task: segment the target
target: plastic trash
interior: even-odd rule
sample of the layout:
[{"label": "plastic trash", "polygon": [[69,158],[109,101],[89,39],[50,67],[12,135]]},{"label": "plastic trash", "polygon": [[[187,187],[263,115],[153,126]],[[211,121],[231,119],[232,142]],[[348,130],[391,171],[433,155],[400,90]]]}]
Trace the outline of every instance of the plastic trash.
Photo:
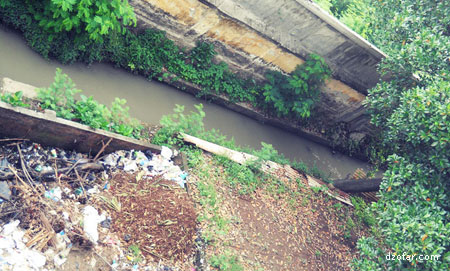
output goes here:
[{"label": "plastic trash", "polygon": [[12,234],[17,228],[17,227],[20,223],[20,221],[19,220],[15,220],[10,222],[3,227],[3,232],[2,230],[3,235],[8,236]]},{"label": "plastic trash", "polygon": [[0,270],[41,270],[46,262],[46,257],[37,251],[29,249],[25,244],[24,238],[25,231],[19,228],[20,220],[14,220],[5,225],[2,230],[2,234],[0,240]]},{"label": "plastic trash", "polygon": [[162,146],[161,153],[161,155],[164,159],[169,160],[171,159],[173,152],[172,154],[172,150],[165,146]]},{"label": "plastic trash", "polygon": [[38,269],[44,266],[46,262],[46,257],[38,252],[37,251],[29,250],[25,250],[23,254],[24,254],[24,256],[31,265],[33,267],[37,269]]},{"label": "plastic trash", "polygon": [[112,154],[110,154],[103,158],[102,162],[103,164],[111,167],[115,167],[117,163],[118,155],[114,153]]},{"label": "plastic trash", "polygon": [[60,187],[55,187],[57,188],[54,188],[49,191],[45,191],[44,196],[47,198],[52,199],[52,200],[57,202],[61,200],[62,198],[62,191]]},{"label": "plastic trash", "polygon": [[106,218],[100,216],[95,208],[91,206],[87,206],[83,209],[83,213],[84,217],[83,220],[84,222],[83,229],[88,238],[96,245],[99,237],[97,228],[99,223]]},{"label": "plastic trash", "polygon": [[94,187],[87,190],[88,195],[89,194],[96,194],[100,192],[97,186]]},{"label": "plastic trash", "polygon": [[5,181],[0,181],[0,197],[6,200],[10,200],[11,196],[11,190],[7,182]]},{"label": "plastic trash", "polygon": [[106,218],[106,219],[100,222],[100,225],[101,227],[109,229],[111,226],[111,218]]},{"label": "plastic trash", "polygon": [[131,160],[126,159],[128,160],[124,161],[124,171],[131,172],[129,171],[133,172],[137,170],[138,168],[138,166],[137,166],[135,161]]},{"label": "plastic trash", "polygon": [[6,160],[8,159],[4,158],[1,160],[0,161],[0,171],[10,171],[9,167],[7,167],[11,164]]},{"label": "plastic trash", "polygon": [[184,180],[186,180],[186,179],[188,175],[188,173],[184,172],[182,172],[179,177]]},{"label": "plastic trash", "polygon": [[62,256],[58,254],[54,256],[53,261],[54,259],[54,264],[57,266],[61,266],[63,264],[67,261],[67,258],[61,257]]}]

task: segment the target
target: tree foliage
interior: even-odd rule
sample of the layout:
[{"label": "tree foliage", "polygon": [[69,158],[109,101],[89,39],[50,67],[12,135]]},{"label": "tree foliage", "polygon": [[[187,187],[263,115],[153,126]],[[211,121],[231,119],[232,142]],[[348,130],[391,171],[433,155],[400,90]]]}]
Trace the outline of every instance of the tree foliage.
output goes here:
[{"label": "tree foliage", "polygon": [[[380,71],[385,79],[370,91],[366,104],[372,117],[372,122],[381,129],[381,144],[384,152],[387,156],[387,169],[380,190],[380,199],[374,206],[378,213],[378,223],[385,240],[380,244],[371,238],[361,239],[358,245],[362,257],[354,262],[354,269],[362,270],[448,270],[450,266],[450,97],[450,30],[450,2],[434,0],[382,0],[373,2],[370,39],[385,52],[389,55],[380,65]],[[402,260],[388,261],[383,258],[390,252],[400,255],[438,255],[440,259],[432,261],[420,260],[417,256],[414,261]]]},{"label": "tree foliage", "polygon": [[[129,5],[127,0],[52,0],[34,1],[28,0],[24,3],[34,16],[40,26],[45,30],[51,33],[58,33],[64,31],[74,31],[78,34],[84,31],[88,33],[90,38],[96,41],[102,41],[102,37],[113,31],[121,32],[125,31],[124,26],[136,25],[136,17],[134,13],[133,8]],[[0,4],[4,7],[10,0],[2,0]],[[49,37],[53,38],[54,34]]]}]

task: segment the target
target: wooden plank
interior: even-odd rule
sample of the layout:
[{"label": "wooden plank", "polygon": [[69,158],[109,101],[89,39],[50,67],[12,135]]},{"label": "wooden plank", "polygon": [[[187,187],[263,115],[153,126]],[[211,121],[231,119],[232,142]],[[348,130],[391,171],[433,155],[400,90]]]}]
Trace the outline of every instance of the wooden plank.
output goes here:
[{"label": "wooden plank", "polygon": [[[240,164],[243,164],[254,161],[257,161],[259,158],[253,155],[233,150],[227,148],[201,139],[193,136],[182,133],[180,133],[184,141],[193,144],[202,149],[211,153],[222,156],[226,157],[231,160]],[[270,161],[261,161],[261,166],[260,170],[267,174],[273,174],[280,171],[284,172],[285,176],[294,179],[298,178],[302,175],[296,170],[288,165],[283,165]],[[327,190],[325,190],[326,193],[337,200],[342,202],[348,205],[353,206],[347,194],[341,191],[337,191],[339,195],[336,195]],[[323,182],[311,176],[306,175],[308,184],[309,186],[314,187],[326,186]]]},{"label": "wooden plank", "polygon": [[156,145],[102,130],[98,129],[94,129],[82,124],[56,117],[54,111],[38,112],[26,108],[14,107],[4,102],[0,102],[0,136],[5,137],[23,138],[48,146],[52,146],[79,152],[95,154],[102,148],[102,142],[106,143],[112,137],[111,142],[103,152],[108,153],[123,149],[128,150],[132,149],[139,150],[150,150],[153,152],[160,153],[161,147]]}]

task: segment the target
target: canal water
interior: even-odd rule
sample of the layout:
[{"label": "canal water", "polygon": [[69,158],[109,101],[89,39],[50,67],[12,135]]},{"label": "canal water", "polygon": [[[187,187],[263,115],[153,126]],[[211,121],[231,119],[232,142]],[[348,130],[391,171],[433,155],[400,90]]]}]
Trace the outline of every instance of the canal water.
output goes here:
[{"label": "canal water", "polygon": [[147,80],[140,76],[133,75],[124,70],[115,68],[109,64],[94,64],[89,67],[83,64],[63,65],[57,62],[46,60],[29,48],[19,34],[11,30],[0,27],[0,77],[7,77],[14,80],[40,87],[48,86],[52,83],[56,67],[62,68],[63,72],[68,74],[85,95],[92,95],[97,100],[108,105],[117,97],[126,99],[132,116],[151,124],[157,124],[163,115],[171,113],[176,104],[184,105],[186,111],[194,110],[194,104],[203,103],[206,114],[205,125],[208,129],[214,128],[219,129],[222,133],[234,138],[237,144],[259,149],[262,142],[270,143],[288,158],[303,162],[311,166],[316,166],[333,178],[343,178],[358,168],[367,170],[371,167],[366,163],[339,153],[333,154],[329,148],[275,127],[263,124],[252,119],[214,104],[201,100],[165,84]]}]

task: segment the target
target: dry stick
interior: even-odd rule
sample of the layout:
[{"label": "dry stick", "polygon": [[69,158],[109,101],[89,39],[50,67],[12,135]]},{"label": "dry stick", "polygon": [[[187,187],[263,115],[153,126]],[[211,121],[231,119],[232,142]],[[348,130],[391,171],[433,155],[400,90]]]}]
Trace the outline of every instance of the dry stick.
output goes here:
[{"label": "dry stick", "polygon": [[66,175],[70,175],[69,174],[78,164],[81,160],[80,158],[79,160],[77,160],[67,172]]},{"label": "dry stick", "polygon": [[58,172],[56,160],[55,161],[54,165],[55,163],[55,170],[54,168],[55,174],[55,178],[57,179],[59,186],[61,186],[60,177],[58,176]]},{"label": "dry stick", "polygon": [[[93,160],[95,162],[97,160],[101,153],[103,153],[106,148],[111,142],[113,138],[110,138],[106,144],[102,141],[101,140],[102,146],[102,147],[96,155]],[[84,176],[83,179],[87,179],[86,178],[90,172],[91,171],[87,171]]]},{"label": "dry stick", "polygon": [[95,162],[98,158],[104,151],[109,144],[110,144],[113,139],[114,138],[110,138],[106,144],[104,144],[102,140],[101,144],[102,142],[102,147],[98,153],[96,155],[93,160]]},{"label": "dry stick", "polygon": [[39,197],[41,197],[40,196],[38,192],[32,183],[32,179],[26,167],[21,150],[21,149],[19,145],[20,144],[16,144],[19,154],[19,155],[21,162],[22,169],[27,180],[34,191],[36,193],[37,193]]},{"label": "dry stick", "polygon": [[99,254],[94,250],[92,251],[107,264],[109,265],[112,270],[118,270],[110,264],[104,257]]},{"label": "dry stick", "polygon": [[23,181],[23,180],[18,174],[14,168],[10,165],[8,165],[9,168],[21,183],[26,187],[31,186],[32,188],[31,184],[28,184]]},{"label": "dry stick", "polygon": [[14,138],[9,138],[11,139],[0,139],[0,142],[11,141],[29,141],[29,139]]},{"label": "dry stick", "polygon": [[44,227],[50,234],[51,238],[50,237],[50,242],[52,245],[52,246],[56,247],[57,242],[56,238],[56,234],[54,230],[44,213],[41,210],[40,214],[40,218],[42,223]]},{"label": "dry stick", "polygon": [[75,168],[74,170],[77,177],[77,181],[78,180],[83,191],[84,196],[86,197],[86,192],[84,187],[80,176],[77,170]]}]

